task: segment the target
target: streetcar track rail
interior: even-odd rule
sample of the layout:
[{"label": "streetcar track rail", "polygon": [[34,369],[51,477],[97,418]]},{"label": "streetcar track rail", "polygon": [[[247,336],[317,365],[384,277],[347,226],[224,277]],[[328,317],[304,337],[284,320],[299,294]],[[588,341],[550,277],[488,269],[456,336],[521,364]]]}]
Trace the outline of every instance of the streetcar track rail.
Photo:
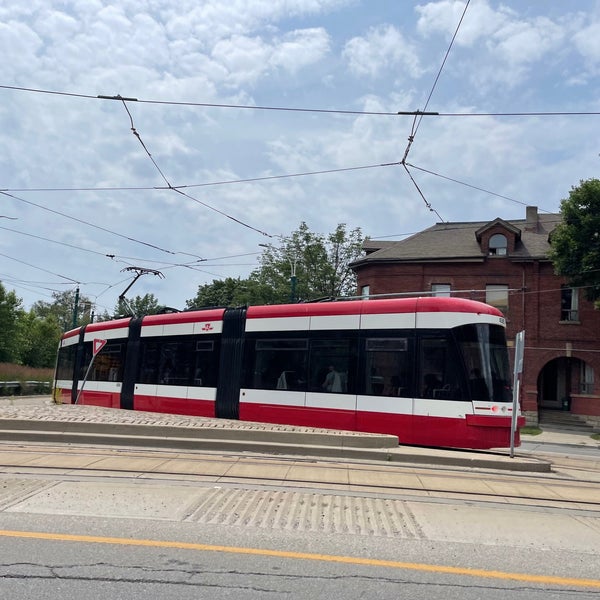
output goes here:
[{"label": "streetcar track rail", "polygon": [[[246,454],[232,454],[179,452],[156,450],[133,451],[128,452],[123,449],[64,447],[38,444],[39,448],[28,448],[18,444],[0,444],[0,469],[7,475],[31,476],[32,472],[57,477],[103,480],[110,471],[109,479],[141,478],[145,481],[176,481],[181,484],[194,484],[228,486],[255,486],[291,490],[335,490],[336,494],[370,494],[426,500],[450,499],[455,501],[518,506],[558,510],[576,510],[594,514],[600,512],[600,491],[597,500],[563,497],[550,498],[522,487],[518,493],[510,493],[509,487],[564,486],[581,493],[597,492],[599,483],[587,480],[575,480],[555,474],[543,477],[522,473],[508,473],[485,472],[486,485],[506,488],[501,492],[491,488],[484,491],[464,489],[476,482],[481,482],[483,473],[430,466],[385,465],[356,462],[340,464],[330,460],[289,457],[256,457]],[[36,463],[36,457],[45,457],[54,454],[58,456],[97,458],[96,462],[108,459],[161,459],[148,471],[130,468],[126,464],[109,467],[91,464],[84,466],[60,466]],[[283,465],[289,469],[310,465],[311,477],[261,475],[258,470],[267,464]],[[385,475],[409,474],[419,480],[420,486],[399,483],[387,484],[377,481],[360,482],[360,477],[367,473]],[[18,464],[5,459],[7,452],[30,454],[33,460]],[[342,475],[350,469],[354,476],[352,481],[331,480],[325,476],[325,470]],[[183,471],[168,467],[171,462],[179,460],[194,464],[197,468]],[[218,475],[209,469],[202,470],[201,463],[224,463],[228,463]],[[247,475],[234,470],[239,465],[254,471]],[[438,485],[432,485],[428,478],[437,478]],[[457,485],[462,481],[464,486]]]}]

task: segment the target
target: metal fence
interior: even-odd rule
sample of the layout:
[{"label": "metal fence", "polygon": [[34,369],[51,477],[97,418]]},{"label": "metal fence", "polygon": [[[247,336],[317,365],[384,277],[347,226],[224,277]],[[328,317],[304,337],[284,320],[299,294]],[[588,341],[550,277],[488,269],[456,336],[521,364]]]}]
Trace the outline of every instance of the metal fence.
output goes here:
[{"label": "metal fence", "polygon": [[0,396],[27,395],[46,394],[50,392],[51,388],[51,383],[47,381],[0,381]]}]

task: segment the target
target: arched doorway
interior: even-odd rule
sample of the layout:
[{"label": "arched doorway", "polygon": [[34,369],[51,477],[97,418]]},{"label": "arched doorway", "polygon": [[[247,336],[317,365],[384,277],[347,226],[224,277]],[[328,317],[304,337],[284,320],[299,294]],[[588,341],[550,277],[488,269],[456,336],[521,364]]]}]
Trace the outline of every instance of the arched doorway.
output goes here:
[{"label": "arched doorway", "polygon": [[537,382],[538,402],[538,411],[551,410],[571,411],[571,394],[592,394],[594,383],[594,375],[592,366],[579,358],[559,357],[548,362],[540,372]]},{"label": "arched doorway", "polygon": [[564,408],[563,404],[563,400],[569,397],[571,390],[571,372],[573,359],[565,357],[560,357],[550,361],[544,366],[539,375],[537,383],[538,399],[538,411],[549,410],[559,410]]}]

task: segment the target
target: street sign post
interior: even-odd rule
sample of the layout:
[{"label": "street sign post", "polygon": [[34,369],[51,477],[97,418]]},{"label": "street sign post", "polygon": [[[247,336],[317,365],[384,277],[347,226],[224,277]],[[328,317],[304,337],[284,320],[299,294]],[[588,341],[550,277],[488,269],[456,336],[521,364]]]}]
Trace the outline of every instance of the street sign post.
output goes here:
[{"label": "street sign post", "polygon": [[524,345],[525,331],[521,331],[516,335],[515,342],[514,373],[513,371],[513,393],[512,416],[511,424],[510,447],[510,457],[514,458],[514,448],[515,434],[518,420],[521,372],[522,373],[523,367]]},{"label": "street sign post", "polygon": [[81,394],[89,376],[92,367],[95,359],[97,355],[107,343],[107,339],[94,339],[92,345],[92,356],[85,375],[80,388],[78,391],[75,401],[75,404],[78,404]]}]

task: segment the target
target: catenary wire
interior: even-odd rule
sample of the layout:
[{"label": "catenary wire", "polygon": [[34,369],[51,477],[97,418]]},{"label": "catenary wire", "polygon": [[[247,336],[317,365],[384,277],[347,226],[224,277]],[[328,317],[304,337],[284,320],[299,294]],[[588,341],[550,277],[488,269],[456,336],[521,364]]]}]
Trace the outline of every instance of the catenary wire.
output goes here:
[{"label": "catenary wire", "polygon": [[176,185],[168,187],[164,186],[133,186],[101,187],[53,188],[1,188],[0,192],[61,192],[112,191],[139,191],[182,190],[192,188],[206,187],[261,182],[282,179],[355,171],[402,165],[401,161],[391,162],[357,166],[337,168],[313,171],[284,174],[249,178],[217,181],[193,184]]},{"label": "catenary wire", "polygon": [[61,212],[44,206],[25,199],[3,190],[0,190],[0,194],[10,197],[16,200],[52,213],[91,227],[119,237],[123,239],[149,247],[171,255],[182,254],[192,256],[201,260],[202,257],[189,253],[169,250],[147,242],[119,233],[109,229]]},{"label": "catenary wire", "polygon": [[[600,115],[600,111],[524,111],[502,112],[434,112],[426,114],[419,110],[409,111],[370,111],[278,106],[245,105],[237,104],[160,100],[136,98],[124,98],[128,101],[133,101],[143,104],[152,104],[170,106],[184,106],[206,108],[234,109],[268,111],[282,111],[302,113],[311,113],[384,116],[421,116],[458,117],[487,117],[491,116],[500,117],[565,116],[595,116]],[[111,96],[77,93],[9,85],[0,85],[0,89],[87,99],[98,100],[119,100],[119,96]]]},{"label": "catenary wire", "polygon": [[[410,134],[408,137],[408,143],[405,149],[403,157],[401,162],[415,188],[429,210],[433,212],[442,220],[438,212],[426,198],[413,176],[405,164],[419,128],[422,121],[422,115],[415,115],[412,125]],[[457,26],[447,49],[424,106],[423,113],[428,107],[452,48],[457,35],[469,6],[471,0],[467,0]]]},{"label": "catenary wire", "polygon": [[[466,187],[480,191],[493,196],[501,198],[520,205],[527,206],[528,203],[514,199],[504,195],[499,194],[471,184],[438,173],[409,163],[406,164],[410,167],[431,175],[441,178]],[[540,209],[546,212],[550,213],[551,211]]]},{"label": "catenary wire", "polygon": [[[441,65],[436,76],[433,84],[424,107],[423,112],[427,111],[430,102],[448,58],[452,48],[470,4],[470,0],[467,0],[462,13],[447,50],[445,54]],[[413,138],[417,133],[422,121],[423,115],[420,115],[414,118],[417,120],[413,135]]]},{"label": "catenary wire", "polygon": [[242,226],[259,233],[267,237],[273,237],[273,236],[227,213],[184,192],[177,188],[173,187],[153,157],[136,128],[134,122],[133,117],[127,105],[126,99],[116,95],[116,98],[120,99],[129,117],[131,126],[131,131],[136,137],[153,164],[167,185],[167,189],[174,191],[215,212],[225,217]]},{"label": "catenary wire", "polygon": [[79,284],[80,282],[74,279],[40,267],[27,262],[20,259],[15,258],[1,252],[0,255],[6,258],[27,266],[47,273],[69,281],[74,284]]}]

